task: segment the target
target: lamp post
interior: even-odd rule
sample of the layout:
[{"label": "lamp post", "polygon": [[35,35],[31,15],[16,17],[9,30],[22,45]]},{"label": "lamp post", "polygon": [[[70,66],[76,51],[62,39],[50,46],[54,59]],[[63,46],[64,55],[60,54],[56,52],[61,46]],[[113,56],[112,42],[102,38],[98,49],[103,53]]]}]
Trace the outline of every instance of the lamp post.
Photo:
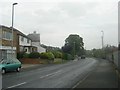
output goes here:
[{"label": "lamp post", "polygon": [[13,48],[14,46],[13,45],[14,40],[14,36],[13,32],[14,34],[13,30],[14,18],[14,6],[18,4],[19,3],[13,3],[12,6],[12,28],[11,26],[12,30],[12,59],[13,57]]},{"label": "lamp post", "polygon": [[100,31],[102,32],[101,40],[102,38],[102,50],[104,46],[104,31]]}]

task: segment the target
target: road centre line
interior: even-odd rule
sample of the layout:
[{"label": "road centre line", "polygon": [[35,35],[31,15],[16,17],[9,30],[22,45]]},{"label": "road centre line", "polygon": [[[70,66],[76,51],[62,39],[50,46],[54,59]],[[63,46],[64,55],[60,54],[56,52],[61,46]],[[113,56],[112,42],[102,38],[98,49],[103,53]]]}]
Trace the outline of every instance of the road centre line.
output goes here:
[{"label": "road centre line", "polygon": [[24,82],[22,83],[11,86],[10,86],[6,88],[12,88],[22,85],[27,83],[28,82]]},{"label": "road centre line", "polygon": [[44,78],[49,76],[54,75],[62,71],[63,70],[59,70],[59,71],[48,74],[44,76],[42,76],[39,78]]}]

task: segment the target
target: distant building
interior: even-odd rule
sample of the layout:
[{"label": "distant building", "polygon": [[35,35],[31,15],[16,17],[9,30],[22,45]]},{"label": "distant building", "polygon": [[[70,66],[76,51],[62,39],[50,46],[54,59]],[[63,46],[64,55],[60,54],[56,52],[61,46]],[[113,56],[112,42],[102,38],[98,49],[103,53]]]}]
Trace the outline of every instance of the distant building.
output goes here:
[{"label": "distant building", "polygon": [[40,34],[38,32],[37,34],[35,30],[34,32],[28,35],[27,35],[32,41],[32,46],[38,47],[37,48],[38,51],[36,52],[43,53],[41,52],[46,52],[46,49],[42,47],[41,48],[40,38]]}]

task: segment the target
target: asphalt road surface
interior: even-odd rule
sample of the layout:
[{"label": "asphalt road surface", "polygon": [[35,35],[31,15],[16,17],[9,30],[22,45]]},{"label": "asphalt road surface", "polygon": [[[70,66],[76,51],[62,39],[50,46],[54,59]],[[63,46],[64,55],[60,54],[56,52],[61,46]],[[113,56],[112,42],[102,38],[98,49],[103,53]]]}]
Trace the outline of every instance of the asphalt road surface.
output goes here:
[{"label": "asphalt road surface", "polygon": [[47,66],[47,67],[38,68],[24,71],[22,71],[18,73],[16,72],[12,74],[9,74],[3,75],[2,80],[2,87],[3,89],[12,88],[72,88],[78,83],[76,82],[82,81],[96,68],[98,64],[98,60],[97,60],[90,58],[85,58],[87,59],[83,59],[76,61],[78,60],[71,61],[67,63],[63,64]]},{"label": "asphalt road surface", "polygon": [[114,66],[113,68],[113,63],[107,60],[100,59],[99,61],[98,59],[99,62],[96,68],[92,72],[84,81],[77,84],[76,88],[119,88],[119,90],[120,90],[119,86],[120,88],[120,85],[119,78],[116,72]]}]

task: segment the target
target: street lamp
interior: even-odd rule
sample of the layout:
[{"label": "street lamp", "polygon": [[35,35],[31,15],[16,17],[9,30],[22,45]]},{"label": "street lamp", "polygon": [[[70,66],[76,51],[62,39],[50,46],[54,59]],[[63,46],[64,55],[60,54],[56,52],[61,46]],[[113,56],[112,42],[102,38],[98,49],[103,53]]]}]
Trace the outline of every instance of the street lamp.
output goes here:
[{"label": "street lamp", "polygon": [[14,5],[17,5],[19,3],[13,3],[12,6],[12,28],[11,26],[12,30],[12,59],[13,57],[13,47],[14,37],[13,30],[14,18]]},{"label": "street lamp", "polygon": [[104,31],[100,31],[102,32],[102,38],[101,36],[102,42],[102,50],[104,46],[104,39],[103,41],[104,37]]}]

